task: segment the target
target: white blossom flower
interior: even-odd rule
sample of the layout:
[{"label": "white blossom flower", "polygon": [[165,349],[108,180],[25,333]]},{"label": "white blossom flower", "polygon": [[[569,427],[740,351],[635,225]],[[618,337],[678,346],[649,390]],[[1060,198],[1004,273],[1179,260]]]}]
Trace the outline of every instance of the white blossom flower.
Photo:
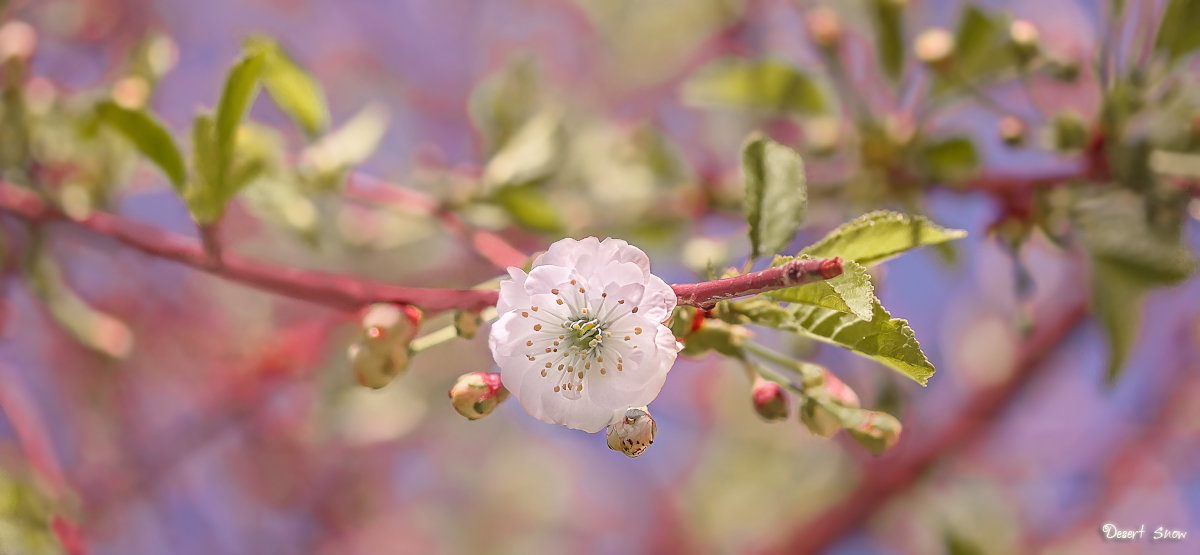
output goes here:
[{"label": "white blossom flower", "polygon": [[621,240],[588,238],[583,240],[563,239],[551,245],[547,252],[535,259],[529,273],[509,267],[511,279],[502,283],[497,307],[500,317],[492,328],[488,346],[501,369],[502,383],[529,414],[543,421],[589,432],[597,432],[625,413],[626,408],[645,406],[657,396],[681,346],[664,323],[676,305],[676,295],[662,279],[650,273],[649,260],[643,251]]}]

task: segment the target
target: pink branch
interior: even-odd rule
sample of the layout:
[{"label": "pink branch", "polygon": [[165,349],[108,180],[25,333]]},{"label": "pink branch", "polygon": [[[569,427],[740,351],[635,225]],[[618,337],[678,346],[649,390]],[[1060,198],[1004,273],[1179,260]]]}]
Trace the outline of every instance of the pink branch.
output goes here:
[{"label": "pink branch", "polygon": [[[80,220],[72,220],[33,193],[0,181],[0,212],[33,222],[59,221],[84,228],[150,255],[175,261],[225,279],[282,295],[351,312],[376,301],[416,305],[429,312],[457,309],[478,310],[496,303],[499,293],[494,290],[467,290],[436,288],[409,288],[343,275],[298,269],[249,259],[223,252],[219,261],[211,257],[201,241],[97,211]],[[708,282],[672,286],[683,305],[710,307],[720,300],[789,287],[836,276],[842,272],[841,260],[836,258],[824,260],[802,260],[746,275]],[[492,239],[487,235],[474,235],[473,239],[488,244]]]},{"label": "pink branch", "polygon": [[843,273],[842,259],[836,257],[827,259],[794,260],[781,266],[739,276],[701,283],[672,285],[672,288],[678,297],[678,304],[703,308],[711,308],[719,301],[764,292],[782,289],[806,283],[830,279]]}]

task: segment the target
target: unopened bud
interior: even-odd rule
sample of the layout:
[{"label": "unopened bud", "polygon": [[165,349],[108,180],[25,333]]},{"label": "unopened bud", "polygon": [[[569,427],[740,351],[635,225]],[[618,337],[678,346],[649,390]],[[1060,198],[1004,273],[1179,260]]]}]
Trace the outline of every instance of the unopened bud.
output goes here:
[{"label": "unopened bud", "polygon": [[862,411],[860,423],[847,429],[851,436],[868,450],[877,455],[891,448],[899,441],[902,427],[898,419],[889,414],[876,411]]},{"label": "unopened bud", "polygon": [[164,35],[156,35],[150,39],[146,45],[146,60],[150,70],[155,78],[160,78],[176,65],[178,58],[178,49],[176,43],[171,37]]},{"label": "unopened bud", "polygon": [[363,314],[361,321],[361,336],[347,351],[359,383],[367,387],[378,388],[386,386],[407,368],[411,357],[408,345],[417,334],[421,315],[419,310],[412,306],[381,303],[370,306]]},{"label": "unopened bud", "polygon": [[6,61],[10,59],[27,60],[33,55],[37,44],[37,34],[33,27],[24,22],[13,20],[0,26],[0,61]]},{"label": "unopened bud", "polygon": [[754,409],[764,420],[770,421],[785,420],[788,416],[788,399],[787,395],[779,384],[764,379],[756,376],[751,393]]},{"label": "unopened bud", "polygon": [[474,338],[482,324],[482,318],[480,312],[476,311],[460,310],[455,313],[454,324],[458,336],[467,339]]},{"label": "unopened bud", "polygon": [[819,385],[813,386],[806,385],[806,397],[802,400],[799,412],[800,419],[812,433],[825,437],[830,437],[843,427],[849,411],[857,410],[861,403],[856,393],[842,381],[826,369],[822,368],[820,372],[821,377]]},{"label": "unopened bud", "polygon": [[940,28],[934,28],[925,31],[918,35],[914,44],[914,51],[917,58],[922,62],[936,68],[941,68],[950,61],[955,48],[955,40],[953,35],[947,30]]},{"label": "unopened bud", "polygon": [[497,405],[508,398],[509,392],[503,387],[499,373],[475,372],[461,375],[448,393],[453,406],[458,413],[471,420],[479,419],[491,413]]},{"label": "unopened bud", "polygon": [[1026,125],[1019,119],[1012,116],[1006,116],[1000,120],[998,127],[998,131],[1004,143],[1009,146],[1019,146],[1024,143],[1026,134]]},{"label": "unopened bud", "polygon": [[822,156],[833,154],[841,142],[841,128],[842,122],[839,118],[830,116],[818,116],[810,119],[803,128],[806,147],[815,155]]},{"label": "unopened bud", "polygon": [[656,435],[656,425],[654,420],[645,408],[629,408],[622,417],[608,426],[607,431],[607,443],[610,449],[621,452],[631,458],[639,456],[652,444]]},{"label": "unopened bud", "polygon": [[146,80],[138,76],[127,76],[117,81],[113,87],[111,95],[115,103],[124,108],[131,110],[138,110],[145,106],[150,94],[150,88]]},{"label": "unopened bud", "polygon": [[805,25],[810,38],[819,48],[829,51],[833,50],[840,44],[842,33],[840,18],[835,11],[822,5],[810,11],[805,15]]},{"label": "unopened bud", "polygon": [[390,352],[367,346],[360,341],[350,345],[347,351],[357,382],[361,385],[375,389],[382,388],[389,384],[407,368],[410,356],[406,349]]},{"label": "unopened bud", "polygon": [[1011,45],[1019,63],[1023,65],[1032,60],[1038,54],[1038,45],[1039,35],[1037,29],[1033,24],[1026,20],[1016,19],[1011,23],[1009,31]]}]

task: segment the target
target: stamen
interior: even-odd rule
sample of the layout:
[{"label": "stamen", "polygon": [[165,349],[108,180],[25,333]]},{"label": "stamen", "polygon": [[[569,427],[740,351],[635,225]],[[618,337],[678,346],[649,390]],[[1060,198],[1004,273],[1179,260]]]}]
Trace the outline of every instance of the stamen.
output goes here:
[{"label": "stamen", "polygon": [[633,313],[637,313],[639,308],[640,307],[635,307],[630,311]]},{"label": "stamen", "polygon": [[531,306],[531,310],[535,312],[537,312],[539,309],[539,307],[535,306]]},{"label": "stamen", "polygon": [[526,346],[532,346],[533,342],[531,340],[527,340],[526,342]]},{"label": "stamen", "polygon": [[559,305],[563,305],[564,303],[565,302],[561,299],[556,299],[557,304]]},{"label": "stamen", "polygon": [[524,311],[521,313],[522,317],[528,318],[529,317],[529,313],[525,311]]},{"label": "stamen", "polygon": [[637,327],[634,329],[635,335],[640,335],[642,332],[642,328],[638,327]]},{"label": "stamen", "polygon": [[540,324],[535,324],[533,328],[535,332],[536,331],[540,331],[542,327],[542,325]]},{"label": "stamen", "polygon": [[576,285],[577,283],[578,282],[574,279],[570,280],[570,282],[571,285]]},{"label": "stamen", "polygon": [[551,288],[551,293],[555,295],[557,295],[559,294],[559,290],[556,288],[552,289]]}]

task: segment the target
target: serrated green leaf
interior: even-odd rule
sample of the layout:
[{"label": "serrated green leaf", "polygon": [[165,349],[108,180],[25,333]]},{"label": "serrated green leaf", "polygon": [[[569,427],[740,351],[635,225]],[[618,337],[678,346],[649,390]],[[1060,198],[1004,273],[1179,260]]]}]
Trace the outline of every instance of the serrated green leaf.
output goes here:
[{"label": "serrated green leaf", "polygon": [[1094,258],[1091,270],[1090,292],[1091,310],[1099,322],[1106,336],[1109,353],[1106,378],[1109,383],[1114,383],[1118,378],[1135,344],[1140,326],[1142,308],[1148,291],[1150,287],[1141,276],[1122,265],[1100,258]]},{"label": "serrated green leaf", "polygon": [[254,37],[247,40],[246,51],[260,53],[262,57],[262,84],[277,105],[310,136],[317,135],[329,126],[329,114],[323,89],[319,83],[293,60],[275,41],[264,37]]},{"label": "serrated green leaf", "polygon": [[88,305],[66,282],[57,263],[47,254],[39,249],[32,254],[26,269],[26,276],[30,289],[58,325],[85,347],[107,356],[118,359],[127,357],[133,347],[133,334],[123,322]]},{"label": "serrated green leaf", "polygon": [[218,182],[213,184],[219,189],[224,189],[226,185],[225,180],[232,168],[236,144],[236,132],[258,93],[263,70],[264,56],[259,52],[246,52],[231,68],[227,75],[222,94],[215,112],[215,123],[213,137],[215,142]]},{"label": "serrated green leaf", "polygon": [[773,253],[785,247],[797,231],[807,209],[807,194],[803,161],[796,152],[757,133],[749,139],[743,148],[742,157],[742,172],[745,185],[745,214],[749,227],[749,235],[752,248],[751,257],[756,258],[762,254]]},{"label": "serrated green leaf", "polygon": [[905,55],[907,51],[904,44],[903,21],[902,17],[904,8],[902,4],[893,0],[870,0],[870,13],[875,34],[876,54],[880,64],[886,74],[894,81],[898,80],[903,69]]},{"label": "serrated green leaf", "polygon": [[[870,321],[873,317],[873,306],[876,301],[870,276],[863,266],[851,260],[844,260],[843,265],[843,273],[831,279],[806,284],[796,287],[775,291],[767,294],[772,299],[785,302],[807,304],[853,314],[863,320]],[[790,257],[779,257],[771,266],[777,266],[793,259]]]},{"label": "serrated green leaf", "polygon": [[840,256],[868,267],[879,263],[917,247],[937,244],[965,237],[966,231],[941,227],[922,216],[913,216],[887,211],[876,211],[861,216],[850,222],[839,227],[818,242],[804,249],[801,253],[817,258]]},{"label": "serrated green leaf", "polygon": [[1180,240],[1178,230],[1170,231],[1153,229],[1147,220],[1144,200],[1135,193],[1122,189],[1090,190],[1077,201],[1073,216],[1084,246],[1092,256],[1119,266],[1135,274],[1148,286],[1164,286],[1179,283],[1195,273],[1197,266],[1196,258]]},{"label": "serrated green leaf", "polygon": [[711,63],[698,71],[683,84],[682,95],[684,103],[694,106],[745,109],[789,113],[812,114],[826,112],[828,105],[823,90],[814,79],[785,62],[774,60],[751,60],[727,58]]},{"label": "serrated green leaf", "polygon": [[966,137],[951,137],[945,139],[929,143],[923,146],[920,153],[922,164],[931,179],[937,182],[944,183],[959,181],[970,177],[976,173],[980,163],[979,156],[973,141]]},{"label": "serrated green leaf", "polygon": [[871,321],[863,320],[852,314],[817,306],[797,303],[785,307],[763,302],[749,302],[741,305],[739,310],[757,324],[798,333],[816,340],[836,345],[877,361],[924,385],[935,370],[922,351],[913,331],[905,320],[893,318],[878,302],[874,303]]},{"label": "serrated green leaf", "polygon": [[1155,38],[1155,49],[1166,53],[1170,61],[1174,61],[1200,47],[1200,35],[1197,31],[1197,22],[1200,22],[1200,0],[1169,0]]},{"label": "serrated green leaf", "polygon": [[155,116],[145,111],[127,109],[110,102],[102,102],[98,108],[101,119],[120,133],[144,156],[158,167],[168,179],[177,193],[182,194],[186,179],[186,170],[184,160],[171,135]]}]

